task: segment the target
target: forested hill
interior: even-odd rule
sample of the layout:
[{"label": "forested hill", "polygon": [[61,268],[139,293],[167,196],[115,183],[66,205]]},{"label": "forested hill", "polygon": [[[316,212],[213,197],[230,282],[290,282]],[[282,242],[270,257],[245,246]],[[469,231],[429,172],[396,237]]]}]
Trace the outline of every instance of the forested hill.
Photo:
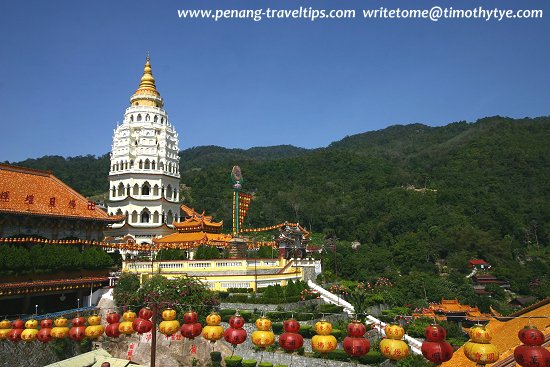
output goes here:
[{"label": "forested hill", "polygon": [[[347,137],[324,148],[310,150],[288,146],[243,149],[229,149],[213,146],[189,148],[181,152],[182,187],[187,204],[231,223],[231,184],[228,176],[233,165],[240,164],[245,179],[244,190],[255,193],[246,221],[246,226],[261,226],[287,221],[296,221],[315,231],[334,232],[340,239],[359,240],[362,244],[358,254],[347,253],[344,248],[335,255],[339,274],[351,279],[364,276],[363,268],[377,275],[393,269],[405,274],[412,270],[434,272],[435,260],[444,258],[452,269],[464,269],[466,258],[481,257],[494,264],[494,273],[510,280],[515,290],[523,294],[537,294],[550,286],[550,130],[550,116],[524,120],[490,116],[473,123],[459,122],[440,127],[430,127],[419,124],[397,126]],[[34,168],[49,170],[80,192],[88,196],[108,192],[109,156],[64,157],[50,156],[14,163]]]},{"label": "forested hill", "polygon": [[[448,257],[450,249],[488,258],[507,256],[524,251],[528,245],[550,246],[550,117],[517,120],[491,116],[473,123],[459,122],[440,127],[430,127],[419,124],[389,127],[382,130],[350,136],[321,149],[309,150],[288,146],[242,149],[227,149],[213,146],[189,148],[181,152],[182,181],[188,203],[199,210],[206,210],[230,224],[231,197],[230,170],[235,163],[241,166],[245,180],[244,189],[256,193],[247,220],[249,225],[265,225],[286,220],[297,221],[316,231],[334,231],[339,238],[384,246],[391,245],[396,261],[410,262],[410,247],[415,249],[414,258]],[[60,178],[85,195],[92,195],[107,191],[108,155],[66,158],[49,156],[15,163],[19,165],[51,170]]]}]

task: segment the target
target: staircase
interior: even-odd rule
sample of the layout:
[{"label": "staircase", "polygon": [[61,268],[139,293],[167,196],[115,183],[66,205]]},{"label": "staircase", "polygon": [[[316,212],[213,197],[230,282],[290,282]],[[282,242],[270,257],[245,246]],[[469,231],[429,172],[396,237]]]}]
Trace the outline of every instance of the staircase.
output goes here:
[{"label": "staircase", "polygon": [[[350,316],[355,314],[354,306],[340,297],[328,291],[310,280],[307,284],[313,290],[317,291],[323,301],[336,305],[342,306],[345,312]],[[421,350],[422,342],[410,336],[405,334],[404,339],[409,345],[410,349],[413,353],[421,355],[422,354]],[[384,328],[387,324],[380,320],[370,315],[367,315],[366,318],[375,328],[381,335],[385,335]]]}]

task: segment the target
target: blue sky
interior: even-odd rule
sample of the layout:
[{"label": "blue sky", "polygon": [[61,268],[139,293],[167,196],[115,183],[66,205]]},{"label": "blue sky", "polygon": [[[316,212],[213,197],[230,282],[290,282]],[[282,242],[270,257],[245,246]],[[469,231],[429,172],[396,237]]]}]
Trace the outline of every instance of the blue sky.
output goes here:
[{"label": "blue sky", "polygon": [[[0,27],[3,37],[0,59],[0,108],[3,138],[0,147],[0,161],[15,161],[46,155],[69,156],[106,153],[110,150],[113,130],[122,117],[141,75],[146,52],[150,51],[154,75],[171,121],[179,132],[181,149],[202,145],[243,147],[289,144],[310,148],[324,146],[347,135],[383,128],[392,124],[423,123],[436,126],[462,120],[471,121],[496,114],[514,117],[550,115],[550,7],[545,0],[444,0],[360,0],[198,0],[40,1],[2,1],[0,8]],[[443,20],[436,23],[425,20],[364,20],[360,14],[362,8],[398,7],[427,9],[434,5],[473,8],[479,6],[512,9],[544,9],[546,17],[521,21]],[[358,9],[358,18],[354,20],[276,20],[256,22],[249,20],[182,20],[177,17],[177,9],[220,8],[292,8],[305,7]]]}]

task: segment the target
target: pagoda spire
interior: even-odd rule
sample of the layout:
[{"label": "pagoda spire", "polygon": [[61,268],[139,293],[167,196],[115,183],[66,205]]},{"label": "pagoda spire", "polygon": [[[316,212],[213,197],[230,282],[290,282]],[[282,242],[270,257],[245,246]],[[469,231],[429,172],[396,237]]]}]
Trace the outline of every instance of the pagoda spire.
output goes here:
[{"label": "pagoda spire", "polygon": [[[162,101],[160,98],[160,94],[157,90],[154,77],[153,76],[149,53],[147,52],[146,60],[139,86],[131,98],[132,105],[150,105],[160,107],[162,107]],[[152,100],[158,100],[153,103],[152,104]]]}]

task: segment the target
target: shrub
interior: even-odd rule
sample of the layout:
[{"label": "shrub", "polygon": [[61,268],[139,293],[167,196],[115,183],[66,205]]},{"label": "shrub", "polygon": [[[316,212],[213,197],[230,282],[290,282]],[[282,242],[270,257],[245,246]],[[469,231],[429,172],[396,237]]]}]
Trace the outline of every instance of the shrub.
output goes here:
[{"label": "shrub", "polygon": [[301,327],[299,331],[299,334],[303,336],[305,338],[311,338],[315,335],[316,335],[314,328],[310,325],[306,324],[305,325],[301,325]]},{"label": "shrub", "polygon": [[226,298],[226,302],[243,303],[247,303],[249,300],[249,298],[247,294],[233,294]]},{"label": "shrub", "polygon": [[224,359],[226,366],[227,367],[242,367],[242,363],[243,357],[239,356],[227,356],[229,357],[225,357]]},{"label": "shrub", "polygon": [[382,355],[378,350],[373,350],[371,347],[371,349],[368,354],[367,354],[356,359],[359,363],[364,364],[368,364],[377,365],[385,361],[387,358]]},{"label": "shrub", "polygon": [[263,362],[259,363],[258,367],[273,367],[273,363],[269,362]]},{"label": "shrub", "polygon": [[256,367],[257,363],[257,361],[255,360],[243,360],[242,362],[242,366],[245,367]]},{"label": "shrub", "polygon": [[350,358],[349,357],[346,352],[342,349],[337,349],[333,351],[328,353],[327,358],[328,356],[328,359],[340,361],[349,361]]},{"label": "shrub", "polygon": [[274,323],[272,323],[272,329],[275,334],[279,335],[284,332],[283,323],[279,322],[278,322]]},{"label": "shrub", "polygon": [[343,340],[347,334],[345,331],[338,329],[332,329],[331,335],[335,336],[338,341],[343,341]]},{"label": "shrub", "polygon": [[221,353],[222,352],[214,351],[210,353],[211,359],[212,361],[217,362],[221,362],[222,358]]}]

